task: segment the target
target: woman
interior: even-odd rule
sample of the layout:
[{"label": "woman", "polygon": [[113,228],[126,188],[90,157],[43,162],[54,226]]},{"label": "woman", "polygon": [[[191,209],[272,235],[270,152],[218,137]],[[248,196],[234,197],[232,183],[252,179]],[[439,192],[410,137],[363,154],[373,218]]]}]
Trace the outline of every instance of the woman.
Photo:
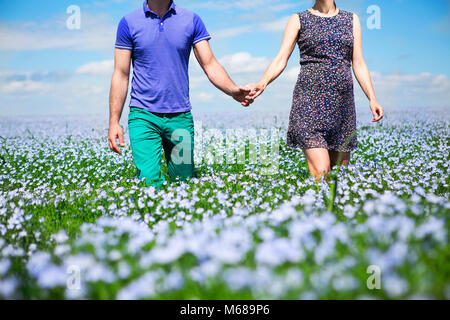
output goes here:
[{"label": "woman", "polygon": [[289,147],[303,149],[311,174],[318,179],[328,174],[336,164],[348,165],[351,153],[357,148],[355,100],[353,90],[352,65],[355,76],[370,102],[370,107],[374,117],[373,122],[379,122],[383,117],[383,109],[376,99],[369,71],[363,58],[361,36],[361,25],[357,15],[337,8],[334,0],[317,0],[312,9],[291,16],[285,31],[281,48],[276,58],[272,61],[259,83],[250,85],[252,92],[249,97],[254,99],[263,93],[266,87],[283,72],[297,42],[301,55],[301,69],[294,93],[287,142]]}]

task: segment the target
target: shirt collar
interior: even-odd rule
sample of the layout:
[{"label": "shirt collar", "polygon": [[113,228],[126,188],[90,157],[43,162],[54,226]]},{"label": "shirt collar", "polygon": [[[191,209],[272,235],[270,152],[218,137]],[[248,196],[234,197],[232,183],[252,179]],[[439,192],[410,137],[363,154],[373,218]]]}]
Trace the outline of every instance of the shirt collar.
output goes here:
[{"label": "shirt collar", "polygon": [[[145,0],[143,4],[144,13],[147,15],[147,14],[151,14],[155,15],[157,14],[152,11],[151,11],[147,5],[147,0]],[[176,14],[176,6],[174,2],[175,1],[171,1],[171,4],[167,13],[171,11],[174,11]]]}]

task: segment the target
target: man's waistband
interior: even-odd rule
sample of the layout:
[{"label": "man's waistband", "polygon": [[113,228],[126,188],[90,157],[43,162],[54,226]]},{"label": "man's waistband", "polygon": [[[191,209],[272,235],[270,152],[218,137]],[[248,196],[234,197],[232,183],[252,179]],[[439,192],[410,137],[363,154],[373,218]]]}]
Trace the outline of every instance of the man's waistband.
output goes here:
[{"label": "man's waistband", "polygon": [[191,111],[185,111],[187,112],[170,113],[163,113],[149,112],[159,117],[165,117],[170,118],[179,116],[185,114],[189,113]]},{"label": "man's waistband", "polygon": [[163,113],[153,112],[146,110],[142,108],[136,107],[130,107],[131,110],[134,109],[147,112],[159,117],[164,118],[171,118],[176,117],[181,115],[190,113],[191,111],[180,112],[172,113]]}]

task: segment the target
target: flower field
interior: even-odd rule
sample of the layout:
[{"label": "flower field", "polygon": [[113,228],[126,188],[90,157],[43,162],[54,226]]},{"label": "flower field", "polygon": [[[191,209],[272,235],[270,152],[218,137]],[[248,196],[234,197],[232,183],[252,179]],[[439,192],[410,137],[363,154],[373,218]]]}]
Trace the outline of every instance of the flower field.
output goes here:
[{"label": "flower field", "polygon": [[[145,187],[136,177],[129,143],[120,157],[107,150],[106,123],[103,118],[1,118],[0,124],[0,298],[5,299],[420,299],[450,299],[450,212],[449,189],[450,139],[448,109],[432,110],[413,109],[389,112],[382,124],[373,125],[364,114],[358,124],[359,147],[349,167],[334,171],[330,184],[324,181],[317,183],[305,174],[307,166],[301,150],[288,149],[285,144],[288,113],[260,114],[256,111],[217,115],[209,113],[194,115],[204,129],[215,128],[222,132],[231,128],[256,129],[257,140],[244,135],[233,142],[236,147],[246,144],[260,149],[258,134],[277,127],[281,130],[277,171],[273,175],[261,174],[264,157],[238,164],[210,164],[196,154],[196,176],[192,181],[169,183],[161,190]],[[226,156],[231,149],[217,143],[214,149]],[[210,140],[197,141],[196,149],[201,150],[211,145]],[[379,272],[379,286],[371,287],[374,270]]]}]

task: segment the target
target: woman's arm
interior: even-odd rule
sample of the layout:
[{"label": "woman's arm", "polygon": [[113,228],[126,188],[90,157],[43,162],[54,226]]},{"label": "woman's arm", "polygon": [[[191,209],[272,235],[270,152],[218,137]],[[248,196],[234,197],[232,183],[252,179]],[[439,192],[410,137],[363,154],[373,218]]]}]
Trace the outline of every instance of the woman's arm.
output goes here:
[{"label": "woman's arm", "polygon": [[285,30],[281,47],[278,54],[275,58],[270,64],[258,84],[252,84],[248,86],[253,89],[251,96],[254,99],[263,93],[266,87],[277,78],[282,74],[286,67],[289,59],[295,47],[301,26],[298,14],[293,14],[290,18],[287,25]]},{"label": "woman's arm", "polygon": [[370,104],[370,107],[374,117],[373,122],[379,122],[383,117],[384,110],[378,102],[375,95],[371,78],[370,73],[364,59],[362,49],[362,34],[360,21],[357,15],[355,13],[353,19],[354,21],[353,26],[354,40],[353,63],[353,70],[356,78],[360,86],[369,100]]}]

